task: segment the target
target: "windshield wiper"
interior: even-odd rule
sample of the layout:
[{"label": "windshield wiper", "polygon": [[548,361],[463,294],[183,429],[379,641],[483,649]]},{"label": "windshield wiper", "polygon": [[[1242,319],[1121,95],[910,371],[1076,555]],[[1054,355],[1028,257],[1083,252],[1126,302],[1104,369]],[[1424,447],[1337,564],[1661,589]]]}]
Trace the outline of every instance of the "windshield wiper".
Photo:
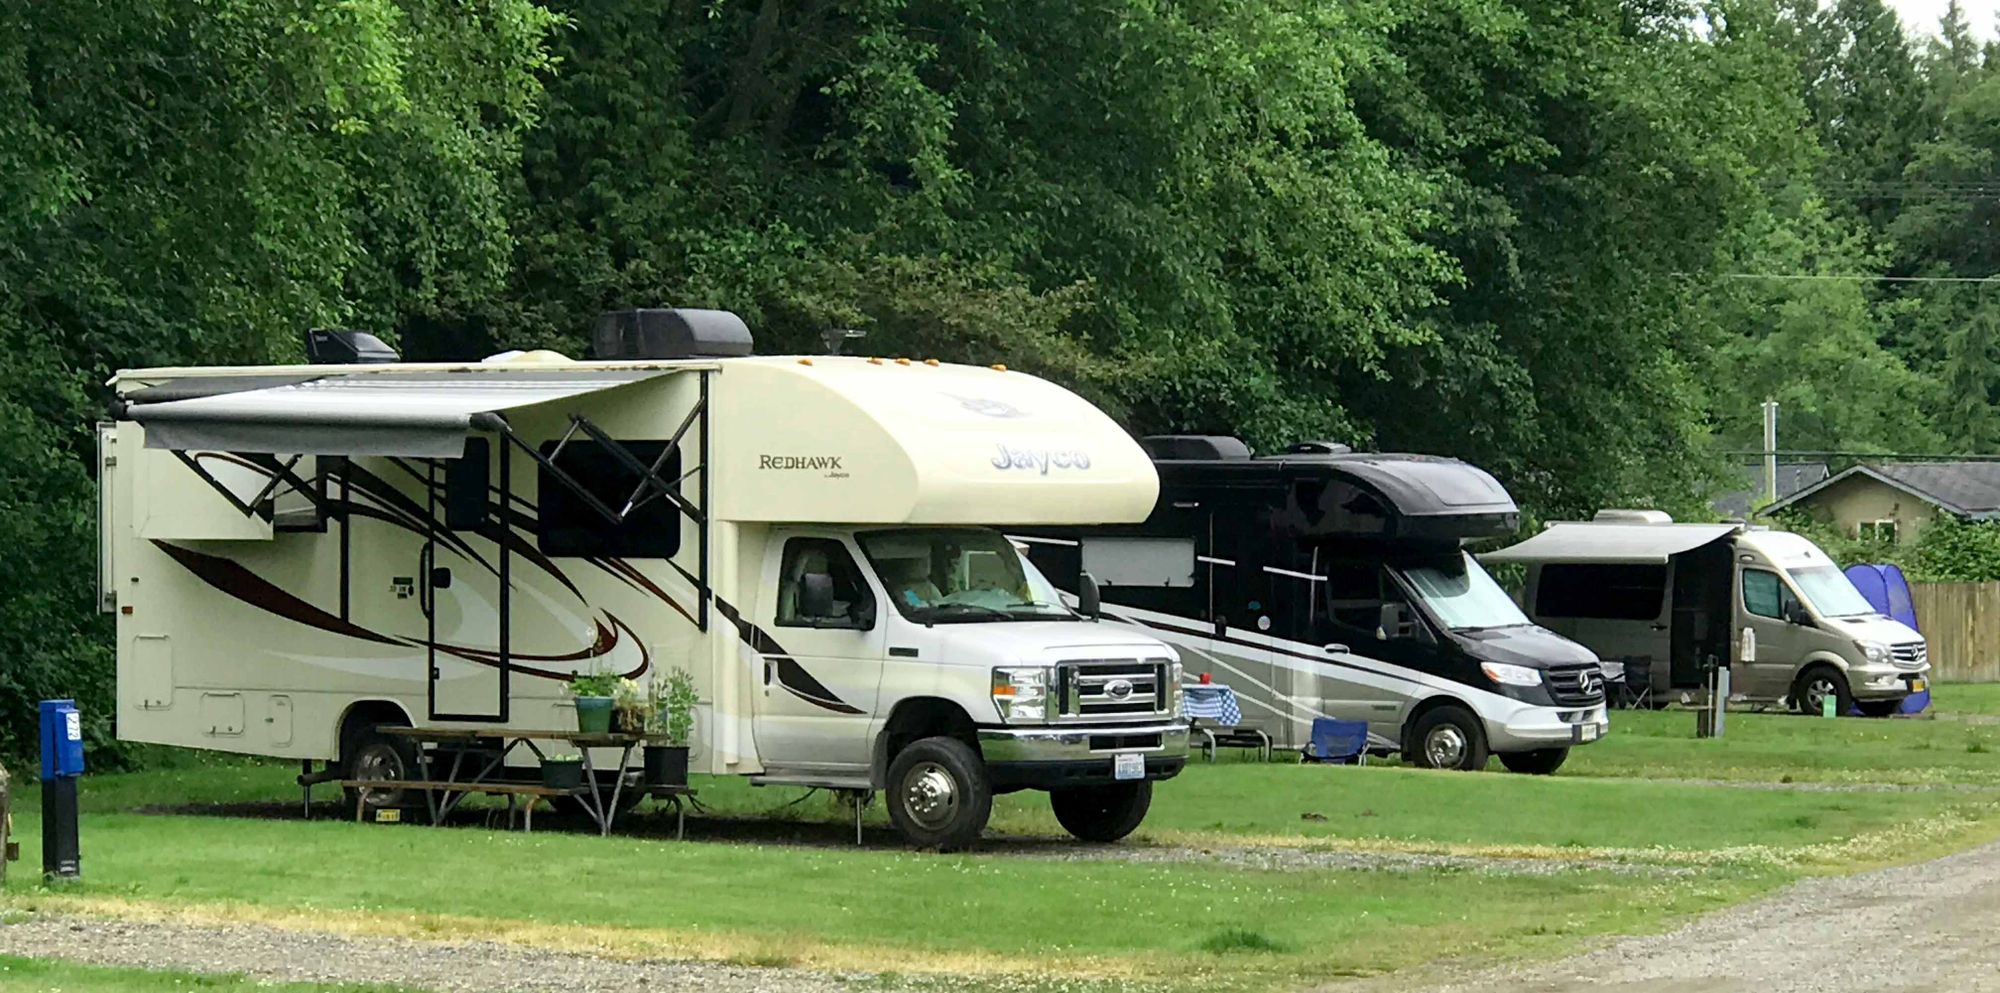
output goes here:
[{"label": "windshield wiper", "polygon": [[930,616],[935,617],[939,612],[951,609],[981,611],[999,618],[1011,620],[1015,617],[1001,609],[980,604],[968,603],[937,603],[926,608]]}]

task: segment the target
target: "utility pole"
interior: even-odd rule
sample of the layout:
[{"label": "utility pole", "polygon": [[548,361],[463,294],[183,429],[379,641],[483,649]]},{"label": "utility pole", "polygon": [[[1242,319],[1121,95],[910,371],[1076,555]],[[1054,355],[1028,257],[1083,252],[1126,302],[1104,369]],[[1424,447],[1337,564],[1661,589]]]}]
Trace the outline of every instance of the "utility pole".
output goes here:
[{"label": "utility pole", "polygon": [[1774,400],[1767,400],[1762,403],[1763,423],[1763,459],[1765,504],[1774,503],[1778,498],[1777,467],[1777,420],[1779,404]]}]

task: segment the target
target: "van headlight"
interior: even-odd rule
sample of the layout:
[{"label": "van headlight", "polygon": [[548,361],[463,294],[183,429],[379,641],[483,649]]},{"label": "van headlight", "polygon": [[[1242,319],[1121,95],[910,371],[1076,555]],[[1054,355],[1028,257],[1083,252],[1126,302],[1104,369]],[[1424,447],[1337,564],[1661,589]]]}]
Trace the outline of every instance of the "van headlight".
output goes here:
[{"label": "van headlight", "polygon": [[1532,667],[1490,662],[1481,663],[1482,672],[1498,684],[1529,687],[1542,685],[1541,671]]},{"label": "van headlight", "polygon": [[1890,658],[1890,649],[1888,645],[1877,642],[1862,642],[1859,646],[1869,664],[1878,665],[1887,664]]},{"label": "van headlight", "polygon": [[1050,671],[1045,667],[996,667],[992,672],[992,696],[997,712],[1003,721],[1044,721],[1050,719],[1053,700],[1049,691]]}]

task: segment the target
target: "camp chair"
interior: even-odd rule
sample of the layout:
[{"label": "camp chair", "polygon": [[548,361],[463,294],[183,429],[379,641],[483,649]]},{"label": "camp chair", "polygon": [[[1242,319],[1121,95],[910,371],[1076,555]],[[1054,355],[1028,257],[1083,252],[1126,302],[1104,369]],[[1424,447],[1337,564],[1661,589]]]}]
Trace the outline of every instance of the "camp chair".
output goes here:
[{"label": "camp chair", "polygon": [[1653,687],[1651,671],[1652,658],[1648,656],[1624,657],[1624,678],[1618,694],[1627,708],[1648,708],[1652,706]]},{"label": "camp chair", "polygon": [[1322,717],[1313,719],[1310,742],[1302,752],[1305,762],[1365,765],[1368,736],[1368,724],[1364,721],[1349,721]]}]

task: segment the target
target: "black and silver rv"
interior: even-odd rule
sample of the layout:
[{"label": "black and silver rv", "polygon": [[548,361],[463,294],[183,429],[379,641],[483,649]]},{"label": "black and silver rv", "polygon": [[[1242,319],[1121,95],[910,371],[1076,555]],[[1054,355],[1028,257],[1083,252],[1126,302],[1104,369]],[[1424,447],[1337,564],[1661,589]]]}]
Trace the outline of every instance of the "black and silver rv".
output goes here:
[{"label": "black and silver rv", "polygon": [[1514,534],[1520,515],[1507,491],[1487,472],[1461,461],[1420,455],[1356,453],[1330,443],[1300,443],[1278,455],[1255,457],[1237,438],[1170,435],[1141,439],[1159,472],[1162,490],[1152,514],[1141,524],[1016,532],[1037,564],[1059,585],[1076,590],[1087,572],[1100,589],[1105,617],[1143,627],[1180,649],[1190,677],[1205,670],[1237,691],[1245,724],[1261,728],[1284,748],[1303,745],[1317,716],[1368,721],[1371,747],[1399,751],[1418,765],[1465,769],[1482,768],[1491,753],[1514,771],[1547,773],[1562,764],[1571,746],[1597,740],[1609,729],[1600,667],[1592,651],[1532,623],[1463,546],[1470,541]]}]

